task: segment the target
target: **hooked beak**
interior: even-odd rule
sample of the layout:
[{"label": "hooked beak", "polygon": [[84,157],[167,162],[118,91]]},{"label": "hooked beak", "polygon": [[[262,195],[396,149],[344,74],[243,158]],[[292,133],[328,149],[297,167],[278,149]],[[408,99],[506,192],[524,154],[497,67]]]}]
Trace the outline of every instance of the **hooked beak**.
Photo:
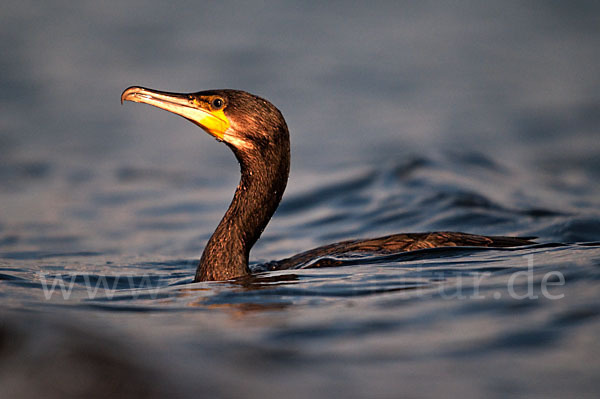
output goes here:
[{"label": "hooked beak", "polygon": [[212,111],[202,102],[192,94],[174,93],[164,92],[136,86],[133,86],[126,89],[121,96],[121,104],[125,101],[129,101],[148,104],[168,111],[187,119],[199,126],[208,133],[217,139],[223,142],[226,131],[229,129],[230,123],[223,111],[224,110]]}]

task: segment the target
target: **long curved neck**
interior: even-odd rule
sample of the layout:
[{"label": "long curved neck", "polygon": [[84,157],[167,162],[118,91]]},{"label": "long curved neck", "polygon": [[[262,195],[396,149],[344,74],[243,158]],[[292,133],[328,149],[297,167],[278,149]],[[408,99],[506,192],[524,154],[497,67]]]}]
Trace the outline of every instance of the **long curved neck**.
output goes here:
[{"label": "long curved neck", "polygon": [[209,240],[201,257],[194,281],[225,280],[249,274],[248,262],[250,250],[258,239],[278,206],[286,186],[289,172],[289,141],[283,147],[271,146],[265,149],[261,149],[261,157],[256,157],[232,147],[241,167],[241,179],[228,209],[214,233]]}]

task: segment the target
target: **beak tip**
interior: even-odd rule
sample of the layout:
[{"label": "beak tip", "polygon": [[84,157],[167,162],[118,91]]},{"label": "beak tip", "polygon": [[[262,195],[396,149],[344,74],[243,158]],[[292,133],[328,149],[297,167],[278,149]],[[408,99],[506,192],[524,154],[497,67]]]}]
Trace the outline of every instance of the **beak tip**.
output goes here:
[{"label": "beak tip", "polygon": [[125,104],[124,103],[127,99],[129,88],[122,92],[120,99],[121,105]]},{"label": "beak tip", "polygon": [[132,101],[132,98],[134,98],[135,94],[141,91],[143,88],[136,86],[130,86],[122,92],[120,99],[122,105],[125,101]]}]

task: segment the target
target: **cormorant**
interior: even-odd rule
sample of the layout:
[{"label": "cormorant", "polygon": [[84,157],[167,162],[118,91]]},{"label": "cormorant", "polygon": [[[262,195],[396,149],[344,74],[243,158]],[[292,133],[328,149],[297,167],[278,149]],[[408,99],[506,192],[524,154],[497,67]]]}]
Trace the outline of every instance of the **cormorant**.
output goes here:
[{"label": "cormorant", "polygon": [[[288,128],[280,111],[267,100],[243,91],[227,89],[223,90],[211,90],[185,94],[165,92],[134,86],[126,89],[121,96],[121,102],[129,101],[149,104],[186,118],[229,147],[235,155],[241,166],[241,179],[229,208],[206,245],[198,266],[194,281],[226,280],[250,274],[248,263],[250,250],[260,236],[279,204],[287,183],[290,164],[290,146]],[[317,248],[274,263],[271,269],[289,269],[321,256],[366,253],[388,254],[427,248],[456,246],[509,247],[533,244],[528,238],[477,235],[455,232],[432,232],[426,233],[398,234],[371,239],[346,241]]]}]

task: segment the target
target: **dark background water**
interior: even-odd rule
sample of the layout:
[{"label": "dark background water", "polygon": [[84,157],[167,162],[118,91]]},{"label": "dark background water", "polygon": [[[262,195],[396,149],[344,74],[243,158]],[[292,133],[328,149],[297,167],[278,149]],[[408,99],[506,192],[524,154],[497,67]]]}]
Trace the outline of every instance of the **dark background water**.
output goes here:
[{"label": "dark background water", "polygon": [[[115,2],[7,1],[0,12],[0,313],[0,375],[2,396],[163,395],[327,397],[480,396],[597,396],[600,365],[598,286],[600,258],[600,74],[600,8],[596,2],[361,2]],[[174,92],[237,87],[266,97],[283,111],[292,134],[292,172],[283,203],[251,255],[255,261],[278,259],[336,240],[412,231],[454,230],[485,234],[538,236],[539,243],[563,244],[506,251],[445,250],[390,259],[369,258],[351,267],[264,273],[248,284],[191,282],[199,254],[227,206],[238,178],[238,168],[230,151],[186,121],[147,106],[118,103],[121,90],[133,84]],[[65,299],[58,284],[50,296],[47,288],[60,283],[71,290]]]}]

